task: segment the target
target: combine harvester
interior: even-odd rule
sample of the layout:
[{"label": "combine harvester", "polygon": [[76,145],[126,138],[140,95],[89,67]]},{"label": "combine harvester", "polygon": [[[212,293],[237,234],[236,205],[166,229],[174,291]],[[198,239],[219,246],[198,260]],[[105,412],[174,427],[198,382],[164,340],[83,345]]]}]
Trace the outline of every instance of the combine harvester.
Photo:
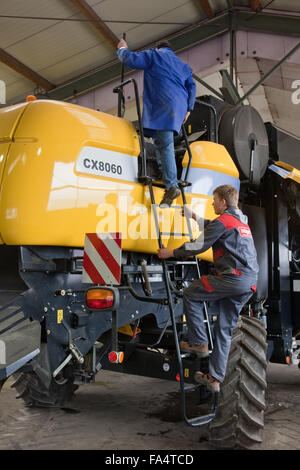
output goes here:
[{"label": "combine harvester", "polygon": [[[208,425],[210,442],[220,447],[251,447],[263,440],[267,361],[288,364],[297,362],[299,350],[297,339],[300,329],[299,301],[300,265],[299,259],[300,207],[299,189],[300,173],[288,159],[300,153],[300,141],[265,123],[251,106],[232,106],[225,102],[206,96],[197,99],[195,109],[175,142],[181,195],[169,209],[158,208],[165,187],[157,179],[153,146],[143,135],[137,86],[130,78],[114,91],[120,92],[127,83],[134,83],[138,117],[137,123],[65,102],[37,100],[0,109],[0,252],[1,292],[12,297],[0,308],[0,385],[10,376],[14,375],[14,387],[27,406],[60,407],[71,399],[78,385],[95,381],[96,373],[107,370],[175,381],[174,388],[180,386],[183,418],[190,426]],[[188,204],[200,215],[208,219],[216,217],[211,206],[213,189],[222,184],[233,184],[240,192],[240,208],[248,215],[257,250],[260,269],[257,291],[243,310],[233,336],[226,377],[220,392],[211,396],[204,387],[193,382],[194,371],[207,368],[207,360],[180,353],[179,342],[186,329],[181,292],[195,279],[209,270],[212,259],[211,250],[187,261],[157,259],[157,249],[163,245],[172,250],[201,233],[190,218],[182,217],[182,207]],[[198,403],[211,402],[211,412],[204,416],[187,416],[187,396]],[[209,303],[205,309],[211,350],[213,346],[213,326],[218,313],[218,304]]]}]

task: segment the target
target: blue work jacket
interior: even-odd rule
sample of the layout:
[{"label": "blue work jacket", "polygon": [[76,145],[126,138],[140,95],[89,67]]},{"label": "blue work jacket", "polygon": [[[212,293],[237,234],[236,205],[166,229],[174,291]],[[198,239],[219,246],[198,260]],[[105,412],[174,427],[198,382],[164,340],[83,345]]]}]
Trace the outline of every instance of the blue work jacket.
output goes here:
[{"label": "blue work jacket", "polygon": [[143,111],[142,116],[142,122],[146,135],[154,135],[156,130],[172,130],[178,134],[187,111],[191,111],[194,107],[196,91],[196,86],[192,76],[192,72],[191,67],[180,60],[170,48],[151,49],[139,52],[133,52],[126,48],[122,48],[117,51],[118,59],[127,66],[134,69],[144,69]]}]

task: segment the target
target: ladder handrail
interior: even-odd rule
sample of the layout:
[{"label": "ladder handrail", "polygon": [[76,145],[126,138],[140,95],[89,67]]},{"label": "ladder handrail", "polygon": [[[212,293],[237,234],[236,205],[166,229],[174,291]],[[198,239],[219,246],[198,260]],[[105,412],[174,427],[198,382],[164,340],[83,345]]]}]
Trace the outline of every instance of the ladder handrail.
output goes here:
[{"label": "ladder handrail", "polygon": [[[139,96],[138,88],[136,80],[133,78],[129,78],[113,89],[113,93],[117,93],[120,94],[121,89],[123,89],[127,84],[132,83],[133,83],[134,87],[136,106],[139,127],[140,143],[142,162],[142,172],[141,177],[145,178],[146,176],[147,178],[146,163],[146,158],[145,145],[144,134],[142,124],[142,119],[140,103]],[[120,113],[119,109],[117,113]],[[119,115],[119,117],[123,117],[121,116]]]},{"label": "ladder handrail", "polygon": [[189,157],[188,165],[186,170],[185,177],[183,181],[183,183],[186,183],[187,181],[187,179],[191,165],[192,161],[192,155],[186,132],[186,130],[184,124],[182,126],[182,131],[185,142]]},{"label": "ladder handrail", "polygon": [[215,134],[214,142],[217,143],[218,143],[218,123],[217,112],[215,108],[212,104],[208,103],[205,101],[203,101],[198,98],[196,98],[195,102],[201,105],[208,107],[213,113],[214,118]]},{"label": "ladder handrail", "polygon": [[[166,289],[172,326],[174,334],[175,347],[178,363],[180,380],[182,412],[185,422],[192,426],[197,426],[206,424],[214,418],[218,407],[218,391],[215,395],[213,412],[205,416],[200,416],[192,418],[188,418],[186,414],[186,408],[185,395],[186,391],[185,386],[182,360],[174,310],[174,306],[170,283],[169,275],[166,260],[162,259],[163,276]],[[142,161],[142,173],[140,177],[149,187],[151,201],[154,212],[155,225],[158,239],[159,248],[163,248],[161,233],[158,219],[152,182],[152,178],[147,176],[146,163],[146,157],[144,135],[142,124],[140,105],[137,83],[134,78],[129,78],[113,89],[113,92],[119,94],[125,85],[133,82],[134,88],[140,135],[140,142]],[[184,190],[185,186],[189,184],[187,180],[192,161],[192,155],[186,132],[184,125],[182,125],[182,130],[187,149],[189,156],[189,160],[184,180],[180,182],[179,186],[181,191],[184,207],[186,204],[186,200]],[[214,111],[215,121],[215,131],[216,129],[215,139],[217,142],[217,118],[216,111],[213,106],[199,100],[195,100],[201,104],[205,104]],[[204,312],[209,335],[209,341],[212,347],[212,340],[210,332],[209,320],[205,302],[204,305]],[[192,230],[189,219],[184,215],[186,217],[190,239],[193,240]],[[166,325],[158,340],[155,345],[159,344],[166,330]],[[197,270],[199,279],[201,275],[198,263],[197,264]],[[128,275],[127,283],[129,284],[129,277]],[[159,299],[159,303],[164,299]],[[153,300],[150,296],[149,301]],[[119,105],[119,114],[121,114]],[[197,257],[194,258],[197,261]]]}]

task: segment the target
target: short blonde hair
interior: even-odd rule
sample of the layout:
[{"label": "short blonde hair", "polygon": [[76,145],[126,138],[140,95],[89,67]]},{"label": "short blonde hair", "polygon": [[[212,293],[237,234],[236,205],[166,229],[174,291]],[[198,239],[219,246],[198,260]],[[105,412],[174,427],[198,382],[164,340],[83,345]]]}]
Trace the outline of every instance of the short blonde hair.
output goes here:
[{"label": "short blonde hair", "polygon": [[238,192],[233,186],[229,185],[222,185],[214,189],[213,194],[218,194],[218,196],[226,201],[227,206],[237,206],[238,202],[239,194]]}]

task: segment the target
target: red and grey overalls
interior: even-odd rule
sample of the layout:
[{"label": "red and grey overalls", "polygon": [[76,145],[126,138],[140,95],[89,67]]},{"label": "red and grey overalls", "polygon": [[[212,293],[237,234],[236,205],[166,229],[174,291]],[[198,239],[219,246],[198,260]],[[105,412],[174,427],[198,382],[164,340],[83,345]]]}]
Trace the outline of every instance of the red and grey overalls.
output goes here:
[{"label": "red and grey overalls", "polygon": [[218,318],[214,326],[214,348],[209,360],[209,372],[213,377],[221,382],[224,380],[232,333],[236,325],[240,311],[256,289],[258,268],[256,252],[250,228],[247,224],[247,217],[237,208],[230,206],[223,214],[211,221],[204,220],[204,230],[198,239],[193,242],[186,242],[180,247],[174,250],[174,258],[181,259],[204,252],[211,247],[213,248],[214,269],[212,274],[202,276],[191,284],[184,292],[184,311],[187,320],[188,334],[188,342],[193,345],[203,345],[208,344],[207,334],[203,316],[203,301],[218,302],[219,311]]}]

